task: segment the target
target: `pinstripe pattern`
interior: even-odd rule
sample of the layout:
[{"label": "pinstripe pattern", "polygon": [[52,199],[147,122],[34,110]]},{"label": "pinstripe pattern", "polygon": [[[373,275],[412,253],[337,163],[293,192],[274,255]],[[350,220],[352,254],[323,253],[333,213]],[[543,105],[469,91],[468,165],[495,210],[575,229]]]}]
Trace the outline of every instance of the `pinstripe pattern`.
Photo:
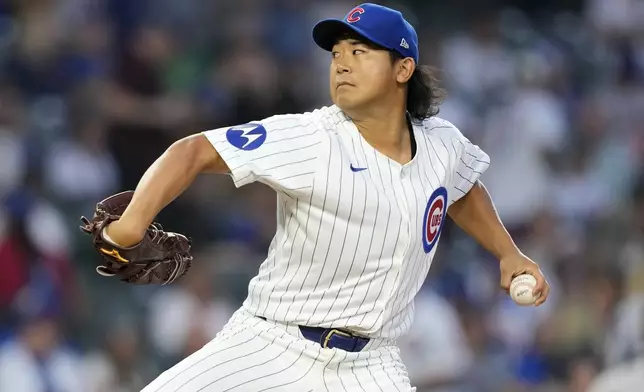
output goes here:
[{"label": "pinstripe pattern", "polygon": [[[243,306],[254,314],[278,321],[322,327],[346,327],[371,337],[396,338],[407,332],[413,318],[413,300],[430,268],[436,247],[426,254],[422,246],[425,209],[433,192],[440,187],[446,187],[448,207],[464,195],[489,165],[489,157],[476,146],[471,144],[452,124],[439,118],[431,118],[412,127],[418,151],[412,161],[402,166],[369,145],[352,122],[334,105],[303,114],[274,116],[261,122],[267,131],[266,143],[252,151],[239,150],[226,140],[226,128],[204,132],[231,169],[231,175],[237,187],[257,180],[272,187],[278,192],[278,227],[266,260],[249,285],[249,295]],[[349,170],[350,165],[367,169],[357,172]]]},{"label": "pinstripe pattern", "polygon": [[323,349],[318,344],[302,339],[295,325],[261,320],[243,309],[238,310],[220,334],[216,338],[194,354],[167,371],[145,388],[141,392],[248,392],[271,391],[279,392],[326,391],[352,391],[359,389],[366,391],[398,392],[414,392],[396,348],[386,345],[361,352],[353,353],[335,349]]},{"label": "pinstripe pattern", "polygon": [[[435,117],[414,125],[412,129],[417,148],[413,161],[403,165],[391,160],[369,145],[352,122],[336,107],[326,107],[310,113],[275,116],[260,122],[267,134],[264,143],[252,149],[238,149],[228,141],[225,128],[203,132],[231,169],[230,175],[237,187],[254,182],[264,183],[277,191],[277,229],[265,261],[249,285],[248,298],[219,335],[203,348],[163,374],[142,392],[150,392],[351,391],[414,392],[393,341],[408,330],[413,318],[413,300],[424,280],[436,251],[445,209],[464,195],[489,165],[489,157],[465,138],[452,124]],[[303,338],[297,325],[347,328],[373,338],[363,351],[356,353],[324,348]],[[350,166],[367,169],[355,173]]]}]

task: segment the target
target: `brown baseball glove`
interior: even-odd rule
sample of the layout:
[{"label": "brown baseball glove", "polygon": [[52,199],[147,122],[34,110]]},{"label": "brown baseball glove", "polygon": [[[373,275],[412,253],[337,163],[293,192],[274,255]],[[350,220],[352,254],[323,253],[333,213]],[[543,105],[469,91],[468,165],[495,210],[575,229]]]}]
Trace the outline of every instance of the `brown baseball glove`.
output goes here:
[{"label": "brown baseball glove", "polygon": [[84,217],[80,217],[83,223],[80,227],[83,232],[92,236],[94,247],[102,257],[103,263],[96,268],[97,272],[104,276],[115,276],[124,282],[136,284],[169,284],[185,274],[191,265],[193,259],[190,253],[191,245],[191,240],[180,234],[168,232],[164,232],[160,224],[155,222],[147,229],[146,234],[140,243],[128,248],[119,246],[108,241],[103,236],[103,229],[110,223],[119,219],[132,199],[134,192],[126,191],[111,196],[98,203],[91,221]]}]

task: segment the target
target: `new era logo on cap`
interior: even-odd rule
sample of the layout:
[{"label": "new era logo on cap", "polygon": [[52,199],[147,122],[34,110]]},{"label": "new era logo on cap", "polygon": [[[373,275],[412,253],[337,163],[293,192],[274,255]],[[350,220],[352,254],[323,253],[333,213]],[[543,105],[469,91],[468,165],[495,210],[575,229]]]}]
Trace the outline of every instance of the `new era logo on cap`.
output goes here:
[{"label": "new era logo on cap", "polygon": [[313,30],[314,41],[325,50],[330,51],[340,35],[348,29],[363,37],[367,40],[384,48],[397,52],[404,57],[412,57],[418,64],[418,38],[415,30],[399,11],[372,3],[364,3],[354,8],[345,15],[344,19],[328,19],[318,22]]}]

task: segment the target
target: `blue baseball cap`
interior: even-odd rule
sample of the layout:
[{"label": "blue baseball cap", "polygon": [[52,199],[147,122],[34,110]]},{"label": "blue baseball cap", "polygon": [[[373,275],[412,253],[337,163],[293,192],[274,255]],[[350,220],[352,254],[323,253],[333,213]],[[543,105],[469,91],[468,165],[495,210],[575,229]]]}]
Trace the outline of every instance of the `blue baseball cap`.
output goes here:
[{"label": "blue baseball cap", "polygon": [[403,17],[402,13],[396,10],[372,3],[364,3],[350,10],[343,19],[326,19],[319,22],[313,27],[313,38],[317,45],[330,52],[340,35],[348,30],[355,32],[360,36],[386,49],[394,51],[405,57],[412,57],[418,64],[419,58],[417,33],[411,24]]}]

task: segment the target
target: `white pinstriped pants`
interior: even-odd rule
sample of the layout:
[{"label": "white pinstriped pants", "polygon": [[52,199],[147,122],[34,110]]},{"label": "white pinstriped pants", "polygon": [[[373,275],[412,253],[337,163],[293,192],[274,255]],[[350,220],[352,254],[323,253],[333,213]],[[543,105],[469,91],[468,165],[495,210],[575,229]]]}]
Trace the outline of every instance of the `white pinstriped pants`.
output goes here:
[{"label": "white pinstriped pants", "polygon": [[304,339],[297,326],[264,320],[253,316],[242,308],[237,311],[215,339],[196,352],[162,374],[140,392],[258,392],[262,391],[283,392],[415,392],[411,385],[397,348],[389,341],[371,340],[361,352],[353,353],[338,349],[321,348],[320,344]]}]

